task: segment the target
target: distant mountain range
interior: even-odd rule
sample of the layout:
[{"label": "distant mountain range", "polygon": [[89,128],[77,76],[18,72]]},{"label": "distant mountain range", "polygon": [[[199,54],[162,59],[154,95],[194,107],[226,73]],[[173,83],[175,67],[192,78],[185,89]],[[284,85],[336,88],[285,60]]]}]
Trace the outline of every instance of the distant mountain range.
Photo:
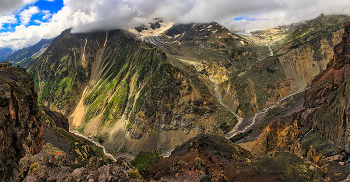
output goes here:
[{"label": "distant mountain range", "polygon": [[11,48],[0,48],[0,63],[2,61],[12,54],[13,52]]},{"label": "distant mountain range", "polygon": [[12,62],[14,66],[15,65],[18,65],[22,67],[29,67],[33,64],[32,60],[35,60],[45,52],[47,48],[50,44],[52,40],[53,39],[43,39],[36,44],[32,46],[29,46],[25,48],[15,51],[14,53],[9,55],[1,61],[4,62]]}]

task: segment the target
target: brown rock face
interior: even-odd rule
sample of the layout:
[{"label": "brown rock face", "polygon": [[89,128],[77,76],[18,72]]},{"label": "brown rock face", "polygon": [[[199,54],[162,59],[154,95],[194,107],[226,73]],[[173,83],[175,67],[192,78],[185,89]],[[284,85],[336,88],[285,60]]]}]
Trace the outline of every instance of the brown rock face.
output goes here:
[{"label": "brown rock face", "polygon": [[348,150],[350,149],[349,140],[349,114],[350,89],[349,85],[350,81],[350,76],[348,75],[350,66],[350,22],[345,25],[345,31],[342,40],[334,49],[334,53],[335,55],[332,61],[327,65],[327,69],[324,71],[313,80],[312,87],[306,93],[305,107],[315,107],[319,108],[315,112],[313,119],[315,128],[320,131],[322,135],[334,142],[337,147]]},{"label": "brown rock face", "polygon": [[61,113],[55,111],[51,111],[48,107],[44,106],[41,106],[41,107],[47,115],[53,119],[57,127],[59,127],[65,129],[67,131],[69,131],[69,126],[68,119]]},{"label": "brown rock face", "polygon": [[8,180],[12,178],[17,172],[17,164],[21,158],[28,154],[36,154],[42,150],[44,142],[44,134],[42,125],[39,119],[40,116],[38,112],[37,95],[34,90],[34,84],[32,78],[28,75],[26,73],[25,69],[12,67],[0,70],[0,157],[1,155],[0,164],[0,178]]}]

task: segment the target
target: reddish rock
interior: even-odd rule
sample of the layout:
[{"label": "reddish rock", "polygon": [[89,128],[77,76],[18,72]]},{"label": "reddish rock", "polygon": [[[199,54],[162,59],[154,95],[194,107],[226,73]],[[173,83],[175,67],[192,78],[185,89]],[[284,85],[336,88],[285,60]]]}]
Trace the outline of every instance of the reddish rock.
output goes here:
[{"label": "reddish rock", "polygon": [[306,92],[305,99],[305,106],[309,108],[317,108],[312,119],[314,123],[314,128],[320,132],[325,137],[333,141],[336,147],[350,151],[350,135],[349,137],[350,129],[350,120],[348,119],[350,115],[350,86],[349,88],[350,80],[349,72],[350,66],[350,22],[345,25],[345,31],[342,40],[334,49],[335,56],[331,62],[327,65],[327,69],[324,71],[313,80],[311,88]]}]

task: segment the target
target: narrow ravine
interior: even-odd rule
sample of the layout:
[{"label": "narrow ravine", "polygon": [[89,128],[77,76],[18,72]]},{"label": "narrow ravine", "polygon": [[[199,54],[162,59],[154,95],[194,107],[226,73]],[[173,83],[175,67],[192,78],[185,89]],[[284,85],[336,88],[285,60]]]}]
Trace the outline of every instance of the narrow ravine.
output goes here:
[{"label": "narrow ravine", "polygon": [[248,125],[242,129],[238,131],[237,130],[239,126],[242,122],[241,123],[237,123],[236,127],[233,130],[226,134],[226,139],[229,139],[237,135],[237,134],[246,132],[249,129],[256,123],[256,119],[258,115],[262,114],[266,114],[269,110],[275,107],[281,103],[282,102],[296,94],[303,92],[310,88],[311,87],[308,87],[303,90],[293,93],[287,96],[282,99],[280,99],[277,103],[262,111],[255,113],[255,114],[252,120],[251,119],[251,124]]},{"label": "narrow ravine", "polygon": [[81,137],[86,139],[88,140],[97,146],[102,148],[103,150],[104,155],[107,156],[107,157],[115,162],[117,161],[112,154],[109,153],[103,145],[102,145],[94,139],[92,137],[86,136],[80,133],[76,130],[70,130],[69,132]]},{"label": "narrow ravine", "polygon": [[243,118],[238,115],[233,111],[225,104],[223,103],[221,94],[220,94],[218,85],[213,79],[212,82],[213,82],[215,86],[214,89],[215,95],[219,101],[221,105],[225,107],[227,109],[233,114],[234,114],[238,122],[235,126],[233,130],[231,131],[236,130],[237,130],[238,126],[242,123],[243,119]]}]

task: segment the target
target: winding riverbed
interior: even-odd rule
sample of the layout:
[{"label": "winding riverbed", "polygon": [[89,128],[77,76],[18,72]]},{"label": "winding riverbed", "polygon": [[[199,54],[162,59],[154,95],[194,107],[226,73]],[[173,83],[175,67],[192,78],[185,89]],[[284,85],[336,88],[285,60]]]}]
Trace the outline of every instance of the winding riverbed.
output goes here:
[{"label": "winding riverbed", "polygon": [[107,151],[105,147],[98,142],[93,138],[88,136],[86,136],[80,133],[76,130],[70,130],[69,132],[81,137],[88,140],[97,146],[102,148],[103,150],[104,155],[107,156],[107,157],[115,162],[117,161],[114,156]]},{"label": "winding riverbed", "polygon": [[280,104],[280,103],[285,101],[287,99],[297,94],[305,91],[311,87],[308,87],[303,90],[296,92],[293,93],[287,96],[282,99],[280,99],[277,103],[262,111],[256,113],[251,121],[251,123],[241,129],[242,130],[237,131],[237,130],[242,123],[237,123],[234,129],[228,133],[226,135],[226,139],[229,139],[240,133],[244,133],[245,132],[249,129],[257,122],[256,119],[258,116],[262,114],[266,114],[269,110],[275,107]]}]

